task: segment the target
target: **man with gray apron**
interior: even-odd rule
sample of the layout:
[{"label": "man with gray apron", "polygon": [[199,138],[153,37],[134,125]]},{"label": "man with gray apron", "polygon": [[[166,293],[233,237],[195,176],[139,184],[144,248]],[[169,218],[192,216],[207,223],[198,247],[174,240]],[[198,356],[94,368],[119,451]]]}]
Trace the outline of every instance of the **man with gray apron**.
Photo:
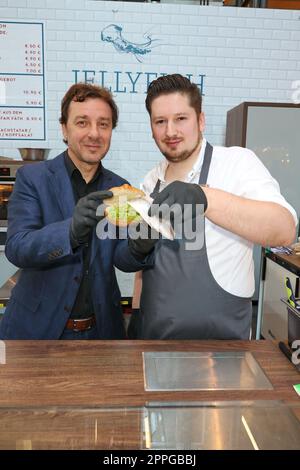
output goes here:
[{"label": "man with gray apron", "polygon": [[[143,276],[143,286],[140,311],[140,334],[141,338],[178,339],[221,339],[225,337],[232,339],[249,339],[252,311],[251,299],[235,296],[225,291],[215,280],[211,272],[208,261],[204,230],[204,244],[200,250],[189,250],[185,239],[170,241],[162,238],[156,243],[154,254],[155,263],[153,267],[144,271]],[[204,186],[207,180],[213,149],[211,145],[207,142],[199,183]],[[158,180],[152,196],[155,197],[159,191],[160,181]]]},{"label": "man with gray apron", "polygon": [[[297,218],[295,212],[280,194],[278,185],[253,152],[237,147],[229,149],[222,147],[213,148],[202,136],[204,121],[201,110],[201,95],[196,85],[178,74],[158,78],[150,84],[145,104],[150,115],[153,138],[168,162],[163,162],[150,171],[141,187],[154,198],[150,216],[158,214],[163,204],[167,205],[171,212],[174,204],[182,208],[182,222],[184,226],[187,207],[192,208],[191,214],[195,218],[194,207],[203,204],[205,217],[196,215],[202,218],[203,243],[196,249],[191,249],[184,236],[169,240],[161,237],[155,245],[152,254],[153,264],[143,270],[137,338],[142,339],[250,339],[252,312],[251,296],[253,292],[254,280],[252,253],[253,243],[264,245],[280,245],[293,243]],[[175,235],[177,235],[178,221],[176,219]],[[194,178],[198,170],[199,178]]]}]

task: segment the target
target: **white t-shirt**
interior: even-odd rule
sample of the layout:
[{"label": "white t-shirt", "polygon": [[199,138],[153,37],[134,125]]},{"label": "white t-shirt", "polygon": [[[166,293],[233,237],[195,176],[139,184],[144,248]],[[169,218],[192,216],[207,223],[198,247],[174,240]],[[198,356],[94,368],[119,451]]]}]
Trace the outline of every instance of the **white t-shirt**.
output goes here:
[{"label": "white t-shirt", "polygon": [[[280,193],[279,185],[256,155],[250,150],[239,147],[227,147],[214,146],[207,184],[212,188],[220,189],[235,195],[255,200],[275,202],[287,208],[293,216],[296,226],[298,221],[296,212]],[[253,244],[237,235],[218,226],[206,218],[205,223],[205,231],[208,259],[211,271],[216,281],[223,289],[232,294],[243,297],[252,297],[255,288],[253,255]],[[161,182],[160,191],[166,187],[165,174],[168,162],[165,158],[149,172],[141,185],[141,189],[149,195],[153,190],[159,178]],[[204,139],[198,159],[187,177],[185,181],[191,183],[198,183],[203,161],[206,144],[206,140]]]}]

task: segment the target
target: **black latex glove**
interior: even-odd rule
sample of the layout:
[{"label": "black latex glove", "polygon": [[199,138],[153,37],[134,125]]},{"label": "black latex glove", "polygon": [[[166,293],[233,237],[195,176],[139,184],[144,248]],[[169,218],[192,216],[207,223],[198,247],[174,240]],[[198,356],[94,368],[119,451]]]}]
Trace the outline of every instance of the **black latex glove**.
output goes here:
[{"label": "black latex glove", "polygon": [[102,217],[96,216],[96,211],[98,207],[103,201],[104,199],[112,197],[113,193],[110,191],[97,191],[91,193],[84,197],[80,199],[75,207],[71,224],[70,233],[71,243],[73,247],[77,245],[77,246],[88,241],[91,230],[94,228],[101,218],[104,218],[104,213]]},{"label": "black latex glove", "polygon": [[[144,221],[143,223],[138,225],[137,232],[141,232],[143,236],[135,239],[129,237],[128,243],[129,249],[132,254],[135,258],[142,261],[145,257],[147,255],[151,252],[159,238],[159,234],[148,226]],[[144,230],[141,230],[141,225],[143,225]]]},{"label": "black latex glove", "polygon": [[[205,194],[201,187],[197,184],[193,184],[177,181],[171,183],[155,197],[151,206],[148,212],[149,216],[158,215],[161,217],[160,206],[163,204],[171,207],[175,204],[180,206],[183,221],[185,218],[185,211],[189,218],[194,218],[199,214],[199,210],[196,210],[196,205],[203,205],[203,210],[202,214],[207,210],[207,199]],[[171,223],[176,216],[176,211],[172,220]],[[188,207],[184,207],[185,205],[189,205]]]}]

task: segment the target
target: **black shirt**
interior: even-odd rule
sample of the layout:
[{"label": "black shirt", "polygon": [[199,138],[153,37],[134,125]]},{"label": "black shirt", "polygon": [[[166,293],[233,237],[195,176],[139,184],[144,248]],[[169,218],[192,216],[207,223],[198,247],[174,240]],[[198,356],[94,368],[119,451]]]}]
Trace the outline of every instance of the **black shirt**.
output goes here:
[{"label": "black shirt", "polygon": [[[91,252],[91,246],[92,232],[88,243],[84,244],[82,248],[77,248],[83,250],[83,269],[82,276],[77,281],[79,285],[79,289],[71,313],[70,318],[87,318],[94,314],[93,302],[92,301],[90,276],[89,267]],[[101,162],[94,176],[90,182],[86,183],[79,170],[74,164],[66,151],[64,155],[64,162],[71,181],[75,202],[77,205],[78,200],[92,192],[97,191],[102,171]]]}]

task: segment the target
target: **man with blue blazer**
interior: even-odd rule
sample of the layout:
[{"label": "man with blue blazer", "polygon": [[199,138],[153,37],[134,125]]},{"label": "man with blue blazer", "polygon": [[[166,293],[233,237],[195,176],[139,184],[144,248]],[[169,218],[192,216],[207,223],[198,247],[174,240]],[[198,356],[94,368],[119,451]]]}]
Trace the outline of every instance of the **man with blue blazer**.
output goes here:
[{"label": "man with blue blazer", "polygon": [[93,85],[80,83],[71,86],[63,98],[60,118],[64,141],[68,146],[67,150],[52,160],[23,166],[18,172],[13,193],[9,201],[7,242],[5,249],[7,258],[15,265],[22,268],[19,280],[14,288],[3,318],[0,323],[0,339],[121,339],[125,337],[120,301],[120,293],[115,274],[114,266],[126,272],[136,271],[147,265],[147,254],[152,250],[154,242],[150,240],[139,240],[98,239],[96,233],[96,226],[101,218],[96,215],[97,207],[113,194],[107,189],[127,183],[124,179],[104,168],[101,162],[110,147],[112,129],[117,126],[118,110],[109,90]]}]

